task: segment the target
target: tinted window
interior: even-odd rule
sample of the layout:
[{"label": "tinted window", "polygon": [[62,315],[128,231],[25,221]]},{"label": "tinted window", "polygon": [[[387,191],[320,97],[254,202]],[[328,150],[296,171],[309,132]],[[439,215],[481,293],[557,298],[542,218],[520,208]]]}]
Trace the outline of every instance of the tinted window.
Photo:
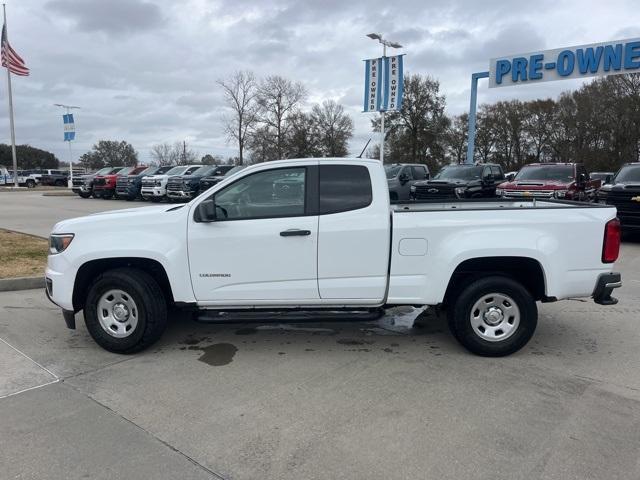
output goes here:
[{"label": "tinted window", "polygon": [[495,179],[498,180],[502,180],[505,178],[501,168],[497,166],[491,166],[491,171],[494,176]]},{"label": "tinted window", "polygon": [[217,215],[222,219],[236,220],[296,216],[302,216],[305,212],[305,188],[306,170],[303,166],[296,168],[286,168],[259,172],[242,178],[216,193],[214,200],[217,208]]},{"label": "tinted window", "polygon": [[411,167],[404,167],[401,174],[402,175],[408,180],[413,180],[413,175]]},{"label": "tinted window", "polygon": [[367,167],[356,165],[321,165],[319,169],[320,183],[320,199],[319,206],[320,214],[329,214],[364,208],[372,203],[372,188],[369,173]]},{"label": "tinted window", "polygon": [[636,165],[628,165],[621,168],[614,178],[614,183],[640,182],[640,166]]},{"label": "tinted window", "polygon": [[427,178],[426,168],[422,167],[412,167],[413,174],[413,178],[416,180],[423,180]]},{"label": "tinted window", "polygon": [[525,180],[554,181],[569,182],[574,179],[574,168],[570,165],[535,165],[533,166],[524,166],[515,177],[515,179],[520,181]]},{"label": "tinted window", "polygon": [[385,165],[385,170],[387,178],[387,179],[391,179],[396,177],[399,173],[402,167],[398,165]]},{"label": "tinted window", "polygon": [[478,166],[452,165],[444,168],[433,178],[439,180],[452,179],[469,180],[480,179],[484,167]]}]

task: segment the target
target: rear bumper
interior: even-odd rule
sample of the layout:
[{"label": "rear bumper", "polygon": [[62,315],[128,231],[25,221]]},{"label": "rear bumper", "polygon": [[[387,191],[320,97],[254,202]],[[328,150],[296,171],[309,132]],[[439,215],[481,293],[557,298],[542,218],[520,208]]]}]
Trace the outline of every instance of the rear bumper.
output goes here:
[{"label": "rear bumper", "polygon": [[612,291],[616,288],[621,287],[621,273],[612,272],[599,275],[592,296],[595,303],[602,305],[614,305],[619,302],[616,298],[611,296]]}]

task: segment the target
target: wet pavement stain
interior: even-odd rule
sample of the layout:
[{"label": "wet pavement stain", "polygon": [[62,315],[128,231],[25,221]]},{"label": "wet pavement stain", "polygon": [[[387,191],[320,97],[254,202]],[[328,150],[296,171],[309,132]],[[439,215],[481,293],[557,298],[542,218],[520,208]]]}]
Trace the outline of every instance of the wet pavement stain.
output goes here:
[{"label": "wet pavement stain", "polygon": [[235,355],[238,350],[235,345],[228,343],[218,343],[204,347],[189,347],[189,349],[200,350],[204,352],[197,360],[212,366],[222,366],[227,365],[232,362]]}]

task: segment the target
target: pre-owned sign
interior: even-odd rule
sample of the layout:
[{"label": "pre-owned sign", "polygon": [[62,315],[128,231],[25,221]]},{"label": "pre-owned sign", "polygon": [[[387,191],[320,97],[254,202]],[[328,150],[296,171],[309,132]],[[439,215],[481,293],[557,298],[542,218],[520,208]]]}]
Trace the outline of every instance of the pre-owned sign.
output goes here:
[{"label": "pre-owned sign", "polygon": [[515,55],[491,59],[489,73],[489,88],[510,86],[565,79],[640,72],[640,38],[586,45]]}]

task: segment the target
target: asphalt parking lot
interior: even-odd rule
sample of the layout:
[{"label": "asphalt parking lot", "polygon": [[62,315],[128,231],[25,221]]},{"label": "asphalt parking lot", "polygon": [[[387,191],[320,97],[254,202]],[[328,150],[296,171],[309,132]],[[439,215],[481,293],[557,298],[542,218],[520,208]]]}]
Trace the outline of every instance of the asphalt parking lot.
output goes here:
[{"label": "asphalt parking lot", "polygon": [[[471,356],[454,341],[441,318],[409,308],[398,309],[376,322],[305,323],[285,324],[267,320],[249,324],[202,324],[177,313],[161,342],[144,353],[126,357],[105,352],[91,340],[80,318],[77,331],[67,330],[58,309],[39,290],[0,293],[0,478],[74,478],[379,479],[640,479],[640,241],[625,241],[616,269],[623,273],[623,287],[615,292],[621,303],[607,308],[582,299],[542,305],[537,333],[527,347],[508,358],[492,359]],[[31,193],[0,193],[0,226],[45,236],[57,220],[95,211],[146,204],[63,197],[45,197]]]}]

